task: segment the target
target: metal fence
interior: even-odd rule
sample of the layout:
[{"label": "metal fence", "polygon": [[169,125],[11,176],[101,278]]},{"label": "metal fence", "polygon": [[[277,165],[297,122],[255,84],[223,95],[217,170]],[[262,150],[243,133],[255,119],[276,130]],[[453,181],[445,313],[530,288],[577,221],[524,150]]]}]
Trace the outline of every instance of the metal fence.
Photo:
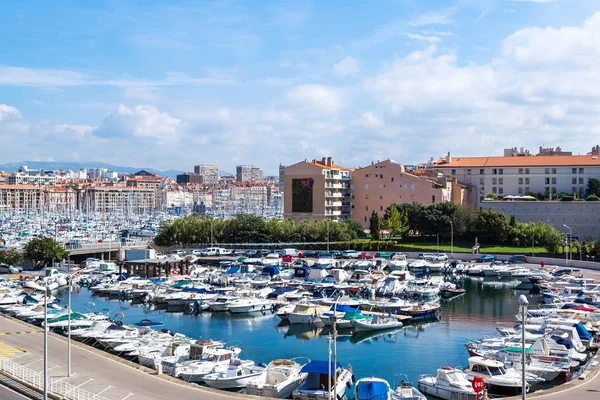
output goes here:
[{"label": "metal fence", "polygon": [[122,247],[132,247],[145,246],[148,244],[148,240],[141,239],[141,240],[118,241],[104,242],[95,243],[77,244],[65,244],[64,247],[67,250],[85,250],[108,249],[117,250]]},{"label": "metal fence", "polygon": [[[32,387],[43,392],[44,380],[44,372],[38,372],[3,357],[0,357],[0,371],[14,379],[24,384]],[[96,394],[72,385],[64,381],[56,379],[48,378],[48,394],[55,396],[61,399],[74,400],[110,400]]]}]

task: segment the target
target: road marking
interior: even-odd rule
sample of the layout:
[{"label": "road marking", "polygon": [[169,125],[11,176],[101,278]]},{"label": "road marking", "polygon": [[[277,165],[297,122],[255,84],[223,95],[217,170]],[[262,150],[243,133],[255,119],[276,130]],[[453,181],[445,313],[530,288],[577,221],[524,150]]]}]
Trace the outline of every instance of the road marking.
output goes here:
[{"label": "road marking", "polygon": [[0,342],[0,357],[2,357],[9,358],[18,353],[23,353],[26,352],[22,349],[17,347],[11,346],[2,342]]},{"label": "road marking", "polygon": [[0,336],[9,335],[27,334],[29,334],[38,333],[42,331],[21,331],[19,332],[0,332]]}]

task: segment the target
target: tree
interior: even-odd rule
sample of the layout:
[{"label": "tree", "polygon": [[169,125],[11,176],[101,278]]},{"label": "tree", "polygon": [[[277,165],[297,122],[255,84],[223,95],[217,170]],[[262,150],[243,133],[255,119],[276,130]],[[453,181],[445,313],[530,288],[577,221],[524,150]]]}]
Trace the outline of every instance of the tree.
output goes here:
[{"label": "tree", "polygon": [[68,253],[59,242],[52,238],[47,236],[42,236],[32,239],[25,245],[25,256],[37,264],[42,263],[50,263],[53,261],[60,261],[67,258]]},{"label": "tree", "polygon": [[486,195],[486,199],[494,200],[498,200],[499,199],[496,193],[491,192]]},{"label": "tree", "polygon": [[594,195],[600,197],[600,179],[594,178],[589,178],[588,181],[586,194],[587,196]]},{"label": "tree", "polygon": [[22,257],[20,253],[19,253],[15,250],[3,250],[1,251],[0,252],[0,264],[14,265],[19,263]]},{"label": "tree", "polygon": [[373,210],[372,215],[370,219],[370,229],[371,239],[376,241],[380,240],[380,231],[381,229],[380,220],[379,216],[375,210]]},{"label": "tree", "polygon": [[364,237],[365,235],[364,229],[363,225],[353,220],[349,219],[341,221],[343,225],[344,224],[349,235],[350,235],[350,239],[354,239]]},{"label": "tree", "polygon": [[399,212],[395,204],[393,204],[387,209],[390,211],[386,212],[387,217],[385,220],[385,225],[391,236],[399,235],[403,236],[407,233],[409,228],[408,223],[408,213],[406,210]]}]

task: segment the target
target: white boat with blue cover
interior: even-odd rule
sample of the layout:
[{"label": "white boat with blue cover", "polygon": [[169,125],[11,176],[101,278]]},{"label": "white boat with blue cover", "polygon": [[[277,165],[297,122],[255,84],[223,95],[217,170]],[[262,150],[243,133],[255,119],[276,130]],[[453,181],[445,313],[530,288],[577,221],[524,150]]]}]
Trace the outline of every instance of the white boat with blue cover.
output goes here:
[{"label": "white boat with blue cover", "polygon": [[[325,400],[330,399],[328,389],[330,385],[329,379],[331,381],[331,391],[336,393],[339,399],[346,399],[345,392],[346,388],[351,388],[352,384],[352,374],[349,370],[342,367],[340,363],[334,364],[327,361],[316,360],[310,362],[303,367],[300,372],[307,374],[307,378],[302,385],[293,391],[292,396],[294,400]],[[334,386],[334,373],[336,377]]]}]

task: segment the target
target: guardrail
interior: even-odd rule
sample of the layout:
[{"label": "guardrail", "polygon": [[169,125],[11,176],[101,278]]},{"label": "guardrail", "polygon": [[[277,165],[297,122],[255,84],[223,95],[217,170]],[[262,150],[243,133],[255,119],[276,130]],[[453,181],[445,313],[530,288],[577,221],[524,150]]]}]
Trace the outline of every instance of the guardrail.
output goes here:
[{"label": "guardrail", "polygon": [[[43,392],[44,378],[43,372],[38,372],[3,357],[0,357],[0,371],[14,379],[26,385],[34,388],[39,391]],[[109,400],[108,398],[102,397],[96,394],[72,385],[64,381],[57,379],[48,378],[48,394],[61,399],[74,400]]]},{"label": "guardrail", "polygon": [[95,243],[79,244],[65,244],[64,247],[67,250],[86,250],[105,249],[110,248],[115,250],[121,247],[127,247],[144,246],[148,244],[148,240],[137,240],[125,242],[117,241]]}]

